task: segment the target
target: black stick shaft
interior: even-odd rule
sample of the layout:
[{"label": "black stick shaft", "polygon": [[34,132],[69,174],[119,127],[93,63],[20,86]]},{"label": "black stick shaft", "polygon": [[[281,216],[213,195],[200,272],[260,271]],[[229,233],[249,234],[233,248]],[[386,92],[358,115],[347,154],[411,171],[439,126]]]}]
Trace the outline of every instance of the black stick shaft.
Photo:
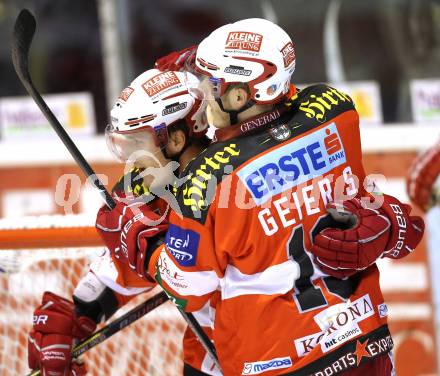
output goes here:
[{"label": "black stick shaft", "polygon": [[198,337],[201,344],[205,350],[210,355],[218,369],[221,370],[221,367],[217,355],[216,350],[214,346],[209,338],[206,334],[201,328],[199,324],[195,318],[193,314],[188,314],[179,308],[178,308],[188,325],[191,329]]},{"label": "black stick shaft", "polygon": [[20,13],[15,24],[14,28],[12,48],[12,58],[14,67],[19,78],[28,93],[33,99],[54,130],[62,141],[78,165],[98,190],[109,208],[114,208],[116,204],[113,199],[88,163],[82,155],[72,140],[46,103],[34,85],[29,72],[28,63],[28,55],[30,47],[36,27],[36,22],[34,16],[28,11],[24,9]]}]

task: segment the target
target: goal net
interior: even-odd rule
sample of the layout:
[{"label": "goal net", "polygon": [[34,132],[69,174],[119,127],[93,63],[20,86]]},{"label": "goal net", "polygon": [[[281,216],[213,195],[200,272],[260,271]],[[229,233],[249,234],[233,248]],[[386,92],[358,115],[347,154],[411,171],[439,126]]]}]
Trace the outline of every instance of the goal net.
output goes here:
[{"label": "goal net", "polygon": [[[27,334],[31,328],[33,311],[40,302],[44,291],[50,290],[62,296],[70,298],[77,283],[88,270],[88,266],[102,248],[91,219],[80,215],[56,216],[35,217],[16,220],[0,220],[0,375],[27,375],[30,371],[27,365]],[[182,373],[183,362],[181,344],[185,323],[171,302],[167,302],[83,355],[90,375],[177,375]],[[154,291],[138,296],[116,314],[111,320],[158,293],[158,288]]]}]

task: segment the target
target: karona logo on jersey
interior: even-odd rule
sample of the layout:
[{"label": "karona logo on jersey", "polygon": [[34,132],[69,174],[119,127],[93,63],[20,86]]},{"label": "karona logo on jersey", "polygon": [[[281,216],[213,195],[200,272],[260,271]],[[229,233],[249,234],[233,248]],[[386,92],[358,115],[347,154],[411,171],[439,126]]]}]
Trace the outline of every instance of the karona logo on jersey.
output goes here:
[{"label": "karona logo on jersey", "polygon": [[255,52],[259,52],[261,47],[262,39],[263,41],[263,36],[259,34],[250,32],[230,32],[227,39],[225,47],[226,50],[238,50]]},{"label": "karona logo on jersey", "polygon": [[179,265],[184,266],[194,266],[196,263],[196,259],[199,245],[200,235],[194,231],[181,228],[175,225],[170,224],[166,237],[165,242],[167,248]]},{"label": "karona logo on jersey", "polygon": [[362,332],[359,323],[375,314],[375,311],[369,295],[367,294],[350,303],[342,303],[338,305],[331,306],[315,315],[314,319],[321,331],[293,340],[299,357],[307,356],[316,346],[320,345],[322,352],[326,353],[355,337],[359,336]]},{"label": "karona logo on jersey", "polygon": [[169,88],[177,85],[181,84],[179,79],[174,72],[165,72],[154,76],[143,84],[142,86],[149,96],[152,97]]},{"label": "karona logo on jersey", "polygon": [[346,163],[346,156],[335,122],[306,136],[291,142],[260,157],[244,167],[237,174],[258,205],[262,204],[275,195],[292,188],[313,178],[324,174],[341,165]]},{"label": "karona logo on jersey", "polygon": [[282,358],[276,358],[271,360],[265,361],[261,361],[249,363],[244,363],[244,367],[241,375],[251,375],[260,374],[267,371],[272,370],[286,368],[290,367],[293,363],[290,357],[286,357]]}]

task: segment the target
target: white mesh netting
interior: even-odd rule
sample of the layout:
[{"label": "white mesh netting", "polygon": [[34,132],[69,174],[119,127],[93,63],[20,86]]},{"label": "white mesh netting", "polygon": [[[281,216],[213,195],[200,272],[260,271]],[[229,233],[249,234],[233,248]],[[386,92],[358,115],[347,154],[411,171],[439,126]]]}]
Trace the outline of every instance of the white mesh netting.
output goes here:
[{"label": "white mesh netting", "polygon": [[[80,278],[87,272],[90,261],[97,254],[98,248],[65,248],[22,250],[0,250],[0,376],[29,374],[27,363],[27,334],[31,327],[33,311],[40,301],[43,291],[48,290],[69,298]],[[86,363],[90,375],[179,375],[183,366],[181,344],[185,323],[171,302],[167,302],[104,342],[98,345],[82,356]],[[156,288],[154,292],[139,296],[122,309],[115,318],[160,291]]]}]

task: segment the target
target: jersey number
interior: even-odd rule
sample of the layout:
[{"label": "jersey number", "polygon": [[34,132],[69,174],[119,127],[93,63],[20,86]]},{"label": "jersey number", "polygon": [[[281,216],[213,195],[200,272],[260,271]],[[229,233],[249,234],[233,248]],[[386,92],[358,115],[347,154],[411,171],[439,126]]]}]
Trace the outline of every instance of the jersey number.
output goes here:
[{"label": "jersey number", "polygon": [[[300,312],[312,310],[327,305],[327,302],[321,288],[314,285],[311,280],[314,273],[314,269],[312,261],[305,249],[304,242],[304,231],[302,225],[293,230],[293,234],[289,243],[289,254],[294,261],[298,264],[300,271],[300,276],[294,281],[295,288],[294,299]],[[327,290],[331,293],[336,295],[345,300],[351,295],[354,290],[354,284],[350,279],[342,280],[332,277],[323,277]],[[319,219],[312,231],[312,239],[323,229],[329,227],[335,227],[335,222],[329,215]]]}]

